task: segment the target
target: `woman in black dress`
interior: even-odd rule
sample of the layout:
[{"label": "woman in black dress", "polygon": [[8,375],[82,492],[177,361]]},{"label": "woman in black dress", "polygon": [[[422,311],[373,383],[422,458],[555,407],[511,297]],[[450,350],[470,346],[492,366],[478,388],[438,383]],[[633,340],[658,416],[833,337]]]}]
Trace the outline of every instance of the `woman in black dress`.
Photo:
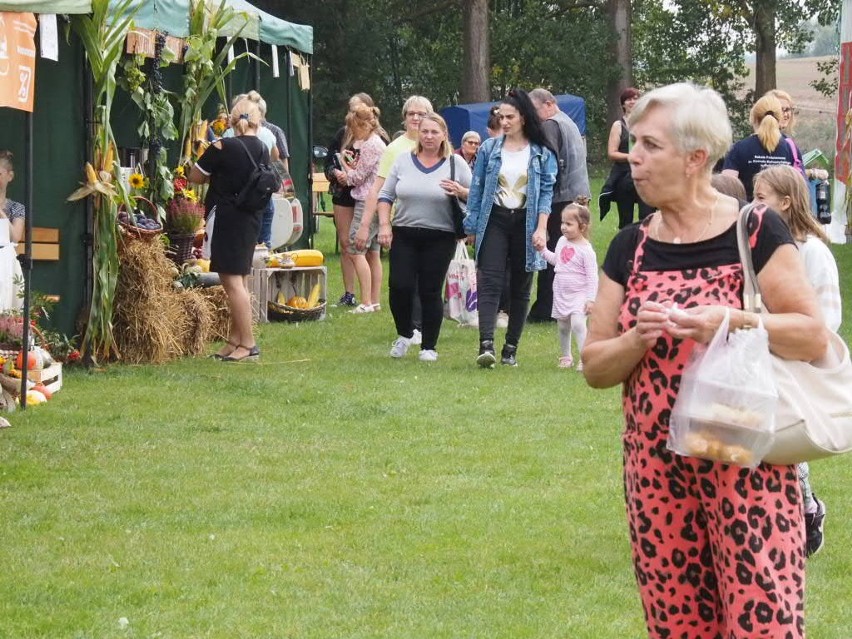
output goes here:
[{"label": "woman in black dress", "polygon": [[653,208],[644,203],[636,192],[627,158],[630,146],[627,119],[640,96],[640,92],[634,88],[630,87],[621,92],[620,101],[625,116],[613,123],[608,140],[607,155],[613,162],[612,168],[599,196],[600,219],[603,219],[608,212],[612,201],[616,203],[619,216],[619,230],[633,223],[634,209],[638,204],[640,220],[652,212]]},{"label": "woman in black dress", "polygon": [[256,243],[264,209],[250,211],[238,209],[234,201],[254,169],[251,157],[257,164],[269,162],[269,154],[263,142],[256,137],[262,120],[257,104],[246,98],[235,103],[230,115],[230,123],[236,137],[220,139],[211,145],[190,171],[189,180],[196,183],[210,182],[205,204],[208,214],[215,209],[215,222],[211,245],[211,271],[217,272],[227,296],[230,314],[230,332],[228,342],[215,356],[225,361],[256,360],[260,354],[252,332],[252,313],[247,278],[250,273]]}]

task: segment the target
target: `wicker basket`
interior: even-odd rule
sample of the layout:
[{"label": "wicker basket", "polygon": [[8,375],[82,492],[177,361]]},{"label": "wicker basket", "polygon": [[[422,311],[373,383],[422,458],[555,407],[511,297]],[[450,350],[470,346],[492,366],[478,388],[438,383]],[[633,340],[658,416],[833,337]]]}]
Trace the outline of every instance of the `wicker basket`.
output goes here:
[{"label": "wicker basket", "polygon": [[[162,225],[160,229],[146,229],[118,220],[116,221],[126,236],[148,242],[159,236],[163,232]],[[136,200],[146,203],[152,212],[156,217],[157,211],[156,205],[149,200],[140,196],[136,196]],[[119,212],[126,210],[122,204],[119,208]]]},{"label": "wicker basket", "polygon": [[192,257],[195,237],[196,233],[180,234],[166,233],[169,240],[169,245],[166,249],[166,253],[167,257],[180,266],[186,262]]},{"label": "wicker basket", "polygon": [[311,308],[307,309],[298,308],[280,304],[270,301],[268,303],[268,319],[271,321],[287,321],[291,322],[312,321],[320,319],[324,312],[326,305],[325,301],[321,300],[317,305]]}]

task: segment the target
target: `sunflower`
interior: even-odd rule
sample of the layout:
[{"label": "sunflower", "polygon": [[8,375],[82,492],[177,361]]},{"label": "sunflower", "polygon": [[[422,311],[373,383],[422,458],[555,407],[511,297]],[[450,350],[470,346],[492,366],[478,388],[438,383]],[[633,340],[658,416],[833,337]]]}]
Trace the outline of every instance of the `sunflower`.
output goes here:
[{"label": "sunflower", "polygon": [[144,188],[145,184],[145,178],[142,174],[138,173],[132,173],[129,178],[129,183],[131,187],[135,189],[139,189]]},{"label": "sunflower", "polygon": [[184,170],[183,166],[179,166],[175,168],[174,172],[174,176],[177,177],[183,177],[184,175]]}]

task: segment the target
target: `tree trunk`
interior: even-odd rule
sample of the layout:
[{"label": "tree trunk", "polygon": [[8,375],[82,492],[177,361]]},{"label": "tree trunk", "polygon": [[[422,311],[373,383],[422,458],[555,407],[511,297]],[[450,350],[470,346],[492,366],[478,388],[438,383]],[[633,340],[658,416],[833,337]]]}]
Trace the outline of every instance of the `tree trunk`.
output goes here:
[{"label": "tree trunk", "polygon": [[620,76],[610,81],[608,89],[608,103],[609,123],[618,119],[623,115],[620,103],[620,93],[632,84],[632,33],[631,29],[632,9],[631,0],[609,0],[607,8],[609,17],[615,36],[612,52],[614,60],[621,71]]},{"label": "tree trunk", "polygon": [[755,68],[755,96],[758,98],[762,96],[769,90],[776,88],[777,81],[776,74],[776,31],[775,27],[776,11],[774,0],[761,0],[755,3],[754,12],[754,24],[756,55]]},{"label": "tree trunk", "polygon": [[463,57],[462,84],[460,94],[461,103],[486,102],[491,101],[490,79],[489,0],[462,0],[464,25],[463,32]]}]

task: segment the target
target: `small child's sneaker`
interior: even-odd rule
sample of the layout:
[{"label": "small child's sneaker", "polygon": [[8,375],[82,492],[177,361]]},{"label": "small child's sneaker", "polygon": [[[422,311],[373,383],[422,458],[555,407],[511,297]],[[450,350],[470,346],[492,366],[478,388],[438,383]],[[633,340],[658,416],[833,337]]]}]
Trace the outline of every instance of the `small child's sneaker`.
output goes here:
[{"label": "small child's sneaker", "polygon": [[437,361],[438,355],[436,350],[421,350],[419,354],[419,361],[432,362]]},{"label": "small child's sneaker", "polygon": [[422,334],[420,330],[414,328],[413,335],[411,339],[411,345],[420,345],[422,342]]},{"label": "small child's sneaker", "polygon": [[[569,356],[565,356],[559,358],[558,368],[571,368],[573,365],[573,359]],[[578,365],[578,367],[582,365]]]},{"label": "small child's sneaker", "polygon": [[499,328],[503,329],[508,327],[509,320],[509,316],[506,312],[500,311],[497,316],[495,326]]},{"label": "small child's sneaker", "polygon": [[410,339],[400,336],[393,342],[390,352],[390,357],[395,358],[401,358],[405,356],[410,346]]}]

